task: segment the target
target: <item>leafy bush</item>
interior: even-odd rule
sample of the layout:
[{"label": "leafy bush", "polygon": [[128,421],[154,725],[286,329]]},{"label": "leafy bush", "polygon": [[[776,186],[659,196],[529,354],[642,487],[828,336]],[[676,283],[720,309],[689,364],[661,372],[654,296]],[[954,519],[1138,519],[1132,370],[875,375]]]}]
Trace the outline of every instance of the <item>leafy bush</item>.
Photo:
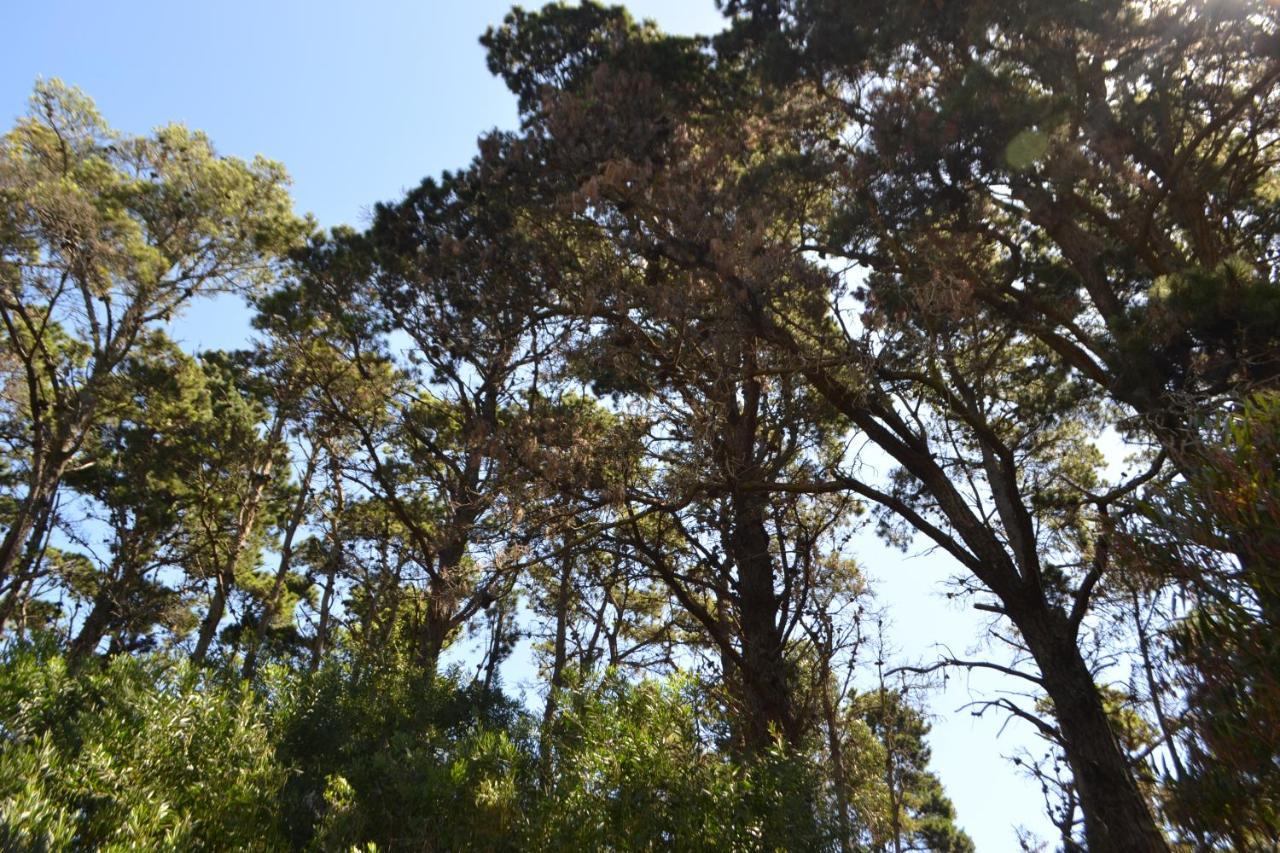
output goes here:
[{"label": "leafy bush", "polygon": [[283,805],[290,841],[297,848],[338,849],[371,843],[382,849],[469,850],[518,849],[535,763],[528,721],[517,705],[498,692],[463,685],[455,676],[426,677],[408,656],[391,653],[371,665],[359,666],[340,655],[331,657],[313,677],[273,673],[272,693],[282,761],[297,770],[286,786]]},{"label": "leafy bush", "polygon": [[570,692],[563,715],[556,723],[553,779],[540,805],[531,845],[535,849],[815,850],[830,845],[828,829],[817,815],[814,784],[821,774],[779,747],[757,760],[737,764],[730,755],[707,742],[706,734],[717,721],[694,682],[684,679],[632,683],[607,675],[601,682]]},{"label": "leafy bush", "polygon": [[[781,745],[751,757],[724,747],[727,719],[704,686],[685,676],[635,682],[611,672],[562,691],[557,713],[540,733],[530,712],[503,693],[466,682],[458,672],[428,678],[408,654],[385,650],[372,660],[351,656],[341,643],[314,674],[279,666],[264,671],[258,694],[163,655],[120,656],[103,665],[72,669],[50,641],[11,648],[0,661],[0,849],[498,850],[833,850],[838,848],[836,819],[820,749],[794,751]],[[858,795],[856,821],[883,824],[882,804]]]},{"label": "leafy bush", "polygon": [[132,849],[156,847],[171,849],[274,849],[281,844],[275,801],[286,777],[275,756],[264,714],[247,690],[224,687],[207,674],[163,656],[119,657],[102,669],[73,674],[48,643],[10,648],[0,659],[0,847],[23,849]]}]

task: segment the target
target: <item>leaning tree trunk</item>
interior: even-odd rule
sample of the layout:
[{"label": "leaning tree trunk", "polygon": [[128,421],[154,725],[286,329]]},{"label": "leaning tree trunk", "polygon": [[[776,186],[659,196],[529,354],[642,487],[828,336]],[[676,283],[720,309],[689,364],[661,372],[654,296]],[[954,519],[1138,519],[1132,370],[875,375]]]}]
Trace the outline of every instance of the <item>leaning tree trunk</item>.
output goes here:
[{"label": "leaning tree trunk", "polygon": [[123,620],[122,603],[128,596],[130,589],[137,582],[137,573],[132,560],[125,560],[119,570],[119,577],[104,582],[95,595],[92,608],[68,650],[68,657],[74,661],[80,661],[92,654],[114,623],[118,625]]},{"label": "leaning tree trunk", "polygon": [[[1067,615],[1050,605],[1039,586],[1023,579],[1006,544],[995,537],[988,523],[974,514],[929,449],[927,438],[913,431],[882,396],[848,386],[821,366],[811,364],[802,370],[816,391],[921,483],[938,502],[938,510],[957,531],[954,540],[936,528],[925,532],[911,508],[866,487],[856,491],[881,503],[928,534],[960,559],[1000,599],[1004,611],[1020,630],[1041,673],[1042,686],[1055,705],[1063,748],[1079,789],[1088,848],[1095,853],[1130,851],[1168,851],[1168,845],[1135,781],[1132,769],[1114,734],[1098,688],[1080,652],[1076,628]],[[789,333],[761,313],[753,316],[767,339],[804,358],[805,351]],[[1037,562],[1033,547],[1021,558]]]},{"label": "leaning tree trunk", "polygon": [[[49,523],[65,471],[87,435],[91,422],[92,407],[86,403],[94,396],[91,388],[87,387],[78,395],[85,408],[79,417],[55,427],[52,434],[36,439],[27,494],[20,502],[4,536],[0,541],[0,583],[8,581],[18,568],[26,545],[36,531],[42,537],[44,525]],[[14,578],[10,591],[15,591],[21,584],[20,578]],[[0,615],[0,630],[12,611]]]},{"label": "leaning tree trunk", "polygon": [[278,612],[285,582],[292,567],[293,545],[296,534],[307,511],[311,494],[311,483],[314,475],[318,452],[313,449],[307,460],[307,466],[301,481],[299,495],[290,515],[282,545],[280,560],[272,587],[263,606],[263,610],[246,646],[245,656],[241,678],[252,681],[256,673],[257,655],[268,631]]},{"label": "leaning tree trunk", "polygon": [[1072,770],[1084,818],[1087,846],[1093,853],[1165,853],[1170,848],[1137,784],[1130,763],[1118,742],[1095,681],[1079,649],[1075,630],[1065,615],[1050,607],[1033,607],[1024,612],[1009,610],[1040,670],[1043,687],[1052,702],[1066,759]]},{"label": "leaning tree trunk", "polygon": [[25,590],[29,588],[39,576],[39,572],[52,527],[56,504],[56,490],[38,509],[38,515],[34,523],[28,528],[26,545],[15,574],[10,580],[9,590],[0,604],[0,633],[15,613],[24,606]]},{"label": "leaning tree trunk", "polygon": [[68,658],[74,662],[83,660],[93,653],[107,632],[110,622],[119,615],[115,597],[121,592],[112,584],[106,584],[98,591],[94,598],[93,605],[81,628],[68,649]]},{"label": "leaning tree trunk", "polygon": [[215,581],[215,589],[205,616],[201,623],[196,646],[191,656],[192,661],[198,664],[205,660],[225,610],[229,583],[224,572],[220,572]]},{"label": "leaning tree trunk", "polygon": [[205,617],[201,624],[195,649],[192,654],[192,661],[198,664],[204,661],[211,646],[224,613],[228,597],[235,582],[236,567],[246,544],[251,536],[273,466],[272,450],[282,435],[285,419],[277,412],[267,443],[267,458],[261,469],[254,474],[254,486],[239,510],[235,532],[231,546],[215,580],[215,590]]},{"label": "leaning tree trunk", "polygon": [[0,612],[0,631],[16,607],[21,587],[29,578],[30,561],[23,559],[24,553],[33,556],[38,553],[39,541],[43,539],[51,522],[58,488],[67,459],[47,461],[33,478],[27,494],[19,504],[0,545],[0,583],[9,582],[9,593]]},{"label": "leaning tree trunk", "polygon": [[37,523],[42,508],[52,503],[52,493],[47,493],[43,483],[32,486],[27,496],[20,502],[4,536],[0,541],[0,582],[7,580],[15,573],[23,549]]}]

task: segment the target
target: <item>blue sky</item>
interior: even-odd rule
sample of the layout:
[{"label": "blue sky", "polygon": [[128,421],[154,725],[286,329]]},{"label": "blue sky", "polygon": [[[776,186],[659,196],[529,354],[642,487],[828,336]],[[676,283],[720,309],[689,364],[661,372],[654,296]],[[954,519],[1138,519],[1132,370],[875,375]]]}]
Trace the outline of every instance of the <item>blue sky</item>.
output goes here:
[{"label": "blue sky", "polygon": [[[5,14],[11,34],[0,57],[0,117],[6,127],[21,113],[36,77],[57,77],[88,92],[111,125],[136,134],[172,120],[206,131],[223,153],[246,157],[259,153],[284,162],[293,177],[297,209],[312,213],[322,226],[362,225],[373,202],[393,199],[425,177],[469,162],[479,133],[516,125],[515,102],[500,82],[489,76],[477,38],[488,25],[499,22],[510,4],[499,0],[367,0],[361,4],[331,0],[224,0],[218,3],[41,0],[11,3]],[[1012,722],[1002,734],[996,717],[978,720],[958,708],[972,699],[964,674],[955,675],[946,690],[932,696],[934,763],[980,851],[1017,850],[1012,826],[1022,824],[1048,837],[1038,790],[1001,757],[1035,743],[1022,723]],[[940,585],[953,568],[938,554],[908,559],[865,534],[853,540],[854,556],[865,568],[892,620],[890,639],[904,660],[930,659],[939,643],[964,656],[981,634],[982,618],[945,600]],[[248,333],[247,312],[233,299],[195,305],[174,330],[191,347],[234,347]],[[671,33],[711,32],[723,24],[711,0],[634,0],[627,5],[637,17],[651,17]],[[975,675],[972,686],[1017,688]]]}]

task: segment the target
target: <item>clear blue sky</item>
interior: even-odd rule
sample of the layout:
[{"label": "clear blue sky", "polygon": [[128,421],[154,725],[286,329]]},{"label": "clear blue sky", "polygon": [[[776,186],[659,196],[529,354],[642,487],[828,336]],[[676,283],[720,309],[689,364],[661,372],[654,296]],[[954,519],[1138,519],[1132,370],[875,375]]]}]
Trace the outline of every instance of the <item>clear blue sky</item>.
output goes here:
[{"label": "clear blue sky", "polygon": [[[510,4],[499,0],[370,0],[360,3],[325,0],[224,0],[215,4],[151,0],[14,0],[4,12],[10,34],[0,58],[0,117],[6,128],[21,113],[36,77],[59,77],[91,94],[110,125],[135,134],[174,120],[208,132],[221,152],[246,157],[259,153],[283,162],[292,174],[298,210],[313,213],[322,226],[362,225],[373,202],[393,199],[428,175],[467,164],[480,132],[516,125],[515,105],[501,83],[489,76],[477,38],[488,25],[499,22]],[[934,764],[980,852],[1018,849],[1011,826],[1022,823],[1049,838],[1037,788],[1000,757],[1034,741],[1016,721],[998,738],[999,719],[977,720],[955,709],[971,699],[962,674],[932,699]],[[936,642],[963,654],[979,636],[981,620],[945,602],[937,585],[952,569],[942,556],[905,559],[867,535],[855,539],[856,558],[866,567],[893,621],[891,639],[905,659],[928,659]],[[243,341],[248,329],[246,311],[232,299],[194,307],[174,331],[191,346],[232,347]],[[723,25],[712,0],[634,0],[626,4],[637,17],[650,17],[672,33],[712,32]],[[983,687],[1017,687],[982,678]]]}]

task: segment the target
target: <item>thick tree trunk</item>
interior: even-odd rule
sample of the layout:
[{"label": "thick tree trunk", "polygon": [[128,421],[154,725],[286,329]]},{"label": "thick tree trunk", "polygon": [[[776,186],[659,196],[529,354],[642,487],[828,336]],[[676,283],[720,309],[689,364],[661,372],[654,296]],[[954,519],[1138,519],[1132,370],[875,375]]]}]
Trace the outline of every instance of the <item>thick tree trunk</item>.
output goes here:
[{"label": "thick tree trunk", "polygon": [[[874,442],[921,482],[955,531],[954,536],[929,526],[909,505],[867,487],[855,491],[880,503],[920,529],[959,560],[1001,600],[1005,610],[1022,633],[1041,673],[1043,688],[1054,703],[1064,749],[1079,790],[1089,849],[1095,853],[1115,851],[1168,851],[1168,845],[1138,787],[1129,764],[1114,735],[1098,689],[1079,650],[1075,627],[1067,616],[1049,605],[1038,585],[1032,586],[986,521],[975,514],[929,449],[927,437],[915,432],[885,397],[846,385],[820,365],[803,369],[814,388]],[[754,317],[766,339],[802,356],[806,352],[787,331],[764,315]],[[1033,569],[1038,554],[1016,554]]]},{"label": "thick tree trunk", "polygon": [[127,566],[122,571],[118,580],[104,582],[95,595],[92,609],[82,625],[81,629],[69,647],[68,656],[73,661],[83,660],[94,652],[105,635],[111,630],[113,623],[118,625],[121,620],[120,600],[127,595],[127,588],[132,579],[132,573]]},{"label": "thick tree trunk", "polygon": [[429,596],[419,632],[419,645],[418,662],[428,678],[434,677],[437,672],[441,656],[454,627],[453,597],[441,584],[431,583],[428,589]]},{"label": "thick tree trunk", "polygon": [[139,550],[139,532],[130,528],[120,535],[116,543],[116,554],[94,597],[93,605],[78,634],[69,646],[68,657],[73,661],[80,661],[94,653],[102,639],[113,631],[124,627],[128,620],[127,605],[130,596],[138,586],[142,573]]},{"label": "thick tree trunk", "polygon": [[1073,773],[1084,817],[1087,846],[1094,853],[1164,853],[1170,849],[1137,785],[1131,767],[1116,738],[1096,684],[1078,648],[1075,632],[1064,615],[1044,607],[1021,618],[1011,612],[1040,670],[1044,689],[1053,703],[1065,754]]},{"label": "thick tree trunk", "polygon": [[743,663],[741,676],[744,707],[744,740],[749,751],[760,752],[772,745],[775,730],[790,743],[797,744],[800,736],[792,710],[791,682],[777,619],[778,604],[774,587],[773,561],[769,551],[769,538],[763,521],[764,509],[762,501],[750,495],[737,501],[729,545],[738,573],[738,603]]},{"label": "thick tree trunk", "polygon": [[109,587],[103,587],[95,596],[92,608],[81,627],[80,631],[70,645],[67,656],[73,661],[80,661],[92,654],[106,634],[113,617],[119,612],[114,600],[115,590]]},{"label": "thick tree trunk", "polygon": [[[453,631],[458,627],[459,605],[458,591],[451,581],[457,574],[467,550],[467,541],[463,536],[457,535],[446,541],[439,551],[437,557],[437,573],[428,587],[428,598],[425,617],[421,624],[419,639],[419,663],[431,677],[436,673],[440,657]],[[478,511],[468,508],[456,513],[452,523],[453,530],[468,530],[478,516]]]}]

